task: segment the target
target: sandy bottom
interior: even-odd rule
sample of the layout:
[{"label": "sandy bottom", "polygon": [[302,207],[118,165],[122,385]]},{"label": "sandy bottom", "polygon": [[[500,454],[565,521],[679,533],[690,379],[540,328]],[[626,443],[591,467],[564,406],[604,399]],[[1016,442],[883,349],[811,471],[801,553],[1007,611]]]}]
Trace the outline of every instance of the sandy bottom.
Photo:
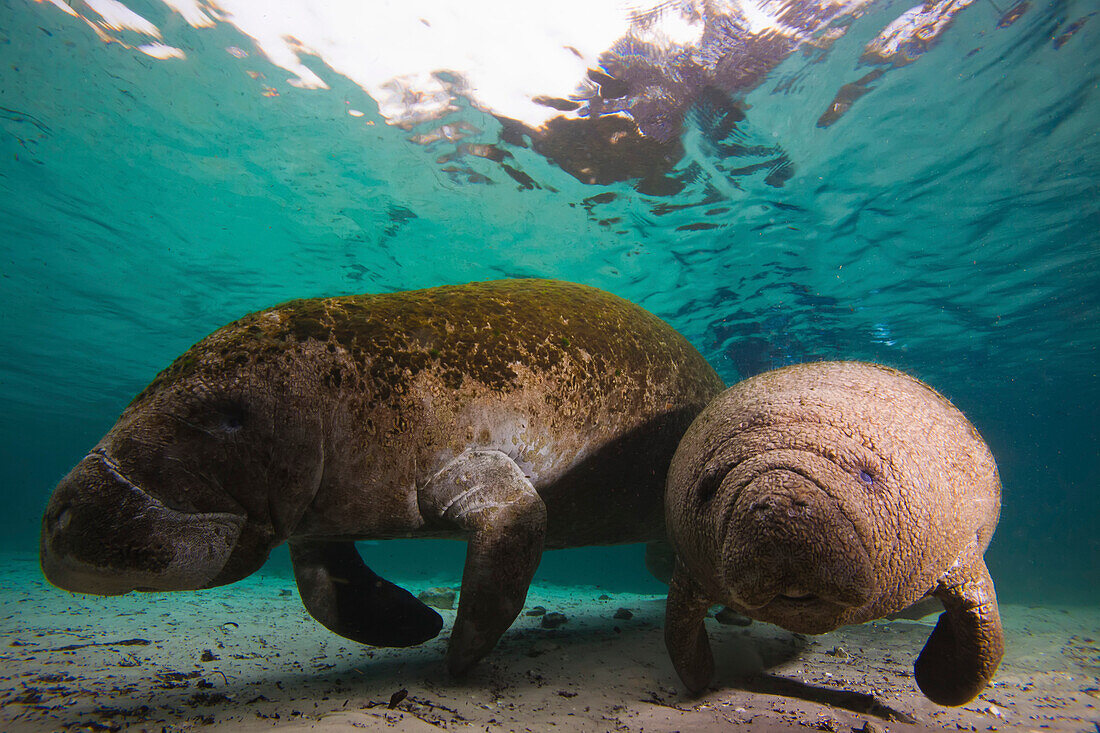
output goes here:
[{"label": "sandy bottom", "polygon": [[[137,594],[113,598],[72,595],[49,587],[32,557],[14,557],[0,564],[0,730],[11,733],[26,731],[341,730],[636,731],[706,731],[738,726],[747,731],[819,730],[834,731],[994,730],[1099,731],[1100,609],[1005,606],[1007,653],[993,686],[965,708],[941,708],[927,701],[915,687],[911,667],[935,620],[876,622],[816,637],[798,636],[761,623],[741,628],[707,620],[719,671],[714,689],[700,698],[688,698],[675,676],[662,642],[663,597],[605,592],[593,587],[534,586],[526,604],[565,614],[567,621],[557,629],[542,629],[540,616],[521,615],[497,648],[466,680],[450,680],[441,662],[453,611],[444,611],[444,633],[430,643],[411,649],[369,649],[335,636],[308,617],[289,578],[262,574],[228,587],[193,593]],[[452,577],[406,585],[414,594],[432,585],[456,585]],[[631,618],[614,618],[619,609],[629,609]]]}]

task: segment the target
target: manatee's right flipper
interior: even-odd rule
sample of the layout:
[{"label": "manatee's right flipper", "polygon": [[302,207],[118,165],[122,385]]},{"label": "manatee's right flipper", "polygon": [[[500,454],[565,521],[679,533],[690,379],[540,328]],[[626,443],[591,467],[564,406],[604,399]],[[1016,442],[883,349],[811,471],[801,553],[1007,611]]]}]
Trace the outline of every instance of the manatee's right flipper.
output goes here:
[{"label": "manatee's right flipper", "polygon": [[979,559],[973,566],[952,569],[938,584],[933,594],[942,601],[945,608],[914,666],[917,684],[927,697],[940,705],[957,706],[971,701],[988,685],[1004,653],[1004,638],[993,584],[983,560]]},{"label": "manatee's right flipper", "polygon": [[452,674],[461,675],[491,650],[522,609],[530,582],[541,558],[547,518],[543,501],[515,462],[501,451],[470,451],[458,455],[417,492],[421,513],[429,524],[463,530],[469,533],[458,611],[449,643],[447,663]]},{"label": "manatee's right flipper", "polygon": [[352,542],[290,540],[290,551],[295,578],[303,603],[311,616],[336,634],[355,641],[375,646],[404,647],[419,644],[435,637],[442,627],[442,617],[405,590],[378,576],[365,565]]},{"label": "manatee's right flipper", "polygon": [[690,576],[681,563],[677,561],[671,580],[666,604],[665,627],[665,645],[677,673],[691,695],[698,695],[710,684],[714,673],[714,662],[704,624],[704,620],[711,604],[701,588]]}]

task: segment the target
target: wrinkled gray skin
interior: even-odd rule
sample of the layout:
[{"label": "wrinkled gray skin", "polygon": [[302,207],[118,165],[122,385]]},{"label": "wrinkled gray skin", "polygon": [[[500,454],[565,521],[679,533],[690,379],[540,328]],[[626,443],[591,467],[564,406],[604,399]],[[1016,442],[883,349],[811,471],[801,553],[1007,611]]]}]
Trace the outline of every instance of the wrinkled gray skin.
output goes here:
[{"label": "wrinkled gray skin", "polygon": [[982,558],[999,516],[1000,484],[995,462],[977,431],[951,403],[920,381],[887,367],[855,362],[805,363],[758,375],[724,392],[699,415],[683,438],[671,465],[665,501],[669,536],[678,557],[666,610],[666,644],[677,672],[692,693],[702,692],[713,678],[713,662],[703,623],[709,605],[720,602],[746,615],[800,633],[815,634],[897,613],[931,594],[946,608],[915,664],[916,682],[929,699],[944,705],[961,705],[973,699],[989,682],[1003,654],[1003,638],[994,587]]},{"label": "wrinkled gray skin", "polygon": [[653,315],[617,297],[588,287],[552,281],[513,280],[382,295],[293,301],[246,317],[203,339],[166,369],[129,405],[113,428],[56,488],[42,519],[41,563],[48,580],[64,589],[99,594],[196,589],[233,582],[259,569],[273,547],[289,540],[296,580],[306,609],[330,630],[374,646],[408,646],[434,637],[442,626],[440,615],[363,565],[352,541],[396,537],[454,537],[468,540],[460,604],[448,651],[449,669],[460,674],[488,652],[519,613],[543,548],[663,540],[663,492],[667,466],[680,438],[696,414],[723,388],[718,376],[685,339]]}]

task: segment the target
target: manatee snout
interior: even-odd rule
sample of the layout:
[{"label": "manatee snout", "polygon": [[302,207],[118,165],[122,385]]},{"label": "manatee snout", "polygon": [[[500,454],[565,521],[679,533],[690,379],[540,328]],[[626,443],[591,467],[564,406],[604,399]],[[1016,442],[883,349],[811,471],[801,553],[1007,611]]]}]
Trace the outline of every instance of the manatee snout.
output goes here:
[{"label": "manatee snout", "polygon": [[766,471],[739,492],[729,513],[718,570],[733,601],[759,618],[801,633],[823,633],[839,625],[838,617],[845,609],[864,605],[875,595],[875,576],[872,563],[852,523],[834,498],[802,473],[783,469]]},{"label": "manatee snout", "polygon": [[129,404],[105,436],[56,487],[44,514],[40,547],[42,569],[49,581],[65,590],[113,595],[134,590],[174,591],[199,589],[235,582],[261,567],[272,549],[287,538],[316,493],[323,473],[325,430],[305,393],[312,381],[289,373],[291,360],[257,358],[258,340],[254,334],[239,338],[233,324],[199,342],[165,369]]},{"label": "manatee snout", "polygon": [[230,513],[191,513],[172,509],[130,480],[104,451],[91,452],[58,484],[45,511],[40,544],[40,561],[46,578],[56,586],[74,592],[116,595],[135,590],[178,590],[203,588],[218,575],[231,555],[245,521],[243,516]]}]

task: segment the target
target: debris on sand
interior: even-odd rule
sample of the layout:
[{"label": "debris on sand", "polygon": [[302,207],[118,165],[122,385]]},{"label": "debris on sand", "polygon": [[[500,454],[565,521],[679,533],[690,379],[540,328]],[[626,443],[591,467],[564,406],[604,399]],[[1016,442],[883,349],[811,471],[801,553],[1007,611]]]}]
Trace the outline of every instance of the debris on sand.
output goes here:
[{"label": "debris on sand", "polygon": [[422,602],[429,606],[444,610],[454,610],[457,596],[457,589],[444,587],[434,587],[423,591],[418,594],[417,598]]},{"label": "debris on sand", "polygon": [[549,612],[542,617],[541,622],[541,627],[548,629],[554,629],[559,627],[566,623],[569,619],[564,614],[557,612]]}]

